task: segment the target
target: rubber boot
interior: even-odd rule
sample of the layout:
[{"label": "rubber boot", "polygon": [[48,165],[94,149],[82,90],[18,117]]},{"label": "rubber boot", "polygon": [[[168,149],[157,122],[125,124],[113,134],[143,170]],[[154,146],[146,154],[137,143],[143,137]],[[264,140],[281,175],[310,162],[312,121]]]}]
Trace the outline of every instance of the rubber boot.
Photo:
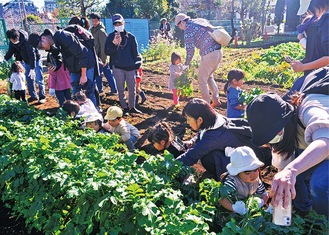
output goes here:
[{"label": "rubber boot", "polygon": [[141,104],[143,104],[146,100],[147,99],[145,94],[144,91],[141,91],[140,93],[141,99],[142,97]]},{"label": "rubber boot", "polygon": [[137,106],[139,99],[139,95],[136,95],[135,103]]}]

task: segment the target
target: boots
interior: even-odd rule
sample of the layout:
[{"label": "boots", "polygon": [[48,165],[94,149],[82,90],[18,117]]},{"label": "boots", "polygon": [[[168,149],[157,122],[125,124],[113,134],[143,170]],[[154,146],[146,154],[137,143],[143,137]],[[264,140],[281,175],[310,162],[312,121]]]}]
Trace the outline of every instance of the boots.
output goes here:
[{"label": "boots", "polygon": [[145,94],[144,91],[141,91],[140,93],[141,99],[142,97],[141,104],[143,104],[146,100],[147,99]]}]

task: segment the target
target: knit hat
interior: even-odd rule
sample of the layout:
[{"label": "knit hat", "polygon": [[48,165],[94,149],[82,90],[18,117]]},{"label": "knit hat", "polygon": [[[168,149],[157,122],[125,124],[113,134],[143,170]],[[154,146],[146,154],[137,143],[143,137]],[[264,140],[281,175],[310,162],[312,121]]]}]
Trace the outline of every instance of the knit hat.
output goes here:
[{"label": "knit hat", "polygon": [[259,146],[269,143],[284,127],[290,119],[294,113],[294,107],[290,104],[282,99],[280,96],[275,93],[271,92],[267,92],[259,95],[252,100],[247,107],[247,114],[248,122],[252,130],[252,137],[251,141],[254,145]]},{"label": "knit hat", "polygon": [[264,165],[264,163],[259,160],[256,156],[254,152],[251,148],[246,146],[241,146],[243,147],[238,147],[230,153],[230,162],[226,167],[230,175],[234,176],[237,175],[242,172],[254,170]]},{"label": "knit hat", "polygon": [[104,119],[107,120],[114,120],[119,117],[122,117],[123,113],[122,109],[116,106],[112,106],[108,108],[107,113]]},{"label": "knit hat", "polygon": [[180,22],[185,20],[186,19],[190,19],[190,17],[183,13],[178,13],[180,14],[176,15],[175,20],[175,24],[177,27]]},{"label": "knit hat", "polygon": [[310,4],[312,0],[300,0],[300,7],[297,13],[297,15],[301,15],[305,14],[308,9]]}]

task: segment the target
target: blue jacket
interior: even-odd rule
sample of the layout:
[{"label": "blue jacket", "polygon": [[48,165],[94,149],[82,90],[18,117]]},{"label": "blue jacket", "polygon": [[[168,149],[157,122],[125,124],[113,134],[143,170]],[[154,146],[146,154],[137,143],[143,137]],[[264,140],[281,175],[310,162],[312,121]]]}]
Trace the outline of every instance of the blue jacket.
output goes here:
[{"label": "blue jacket", "polygon": [[126,31],[120,33],[122,40],[120,45],[118,46],[114,44],[112,42],[114,38],[116,30],[115,32],[110,33],[107,38],[105,44],[105,51],[106,55],[110,56],[110,65],[113,66],[113,65],[117,68],[122,69],[128,71],[134,70],[136,69],[135,62],[137,61],[138,51],[138,47],[136,39],[134,35]]}]

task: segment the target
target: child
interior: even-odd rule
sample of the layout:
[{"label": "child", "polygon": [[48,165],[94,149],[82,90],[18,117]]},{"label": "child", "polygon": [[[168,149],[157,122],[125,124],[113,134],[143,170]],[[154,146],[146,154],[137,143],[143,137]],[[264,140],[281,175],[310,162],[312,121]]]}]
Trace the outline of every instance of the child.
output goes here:
[{"label": "child", "polygon": [[[220,200],[220,204],[226,209],[233,212],[243,215],[248,211],[245,204],[242,200],[246,199],[250,196],[255,194],[260,196],[262,198],[257,200],[259,207],[263,206],[268,200],[268,195],[266,191],[265,187],[260,178],[260,167],[265,164],[259,160],[252,149],[246,146],[242,146],[235,149],[229,147],[225,149],[225,153],[230,159],[230,163],[227,165],[228,175],[224,178],[223,187],[227,187],[229,190],[228,196]],[[236,197],[233,196],[236,194]]]},{"label": "child", "polygon": [[49,75],[48,77],[49,95],[53,96],[55,95],[57,99],[60,106],[61,107],[62,107],[65,100],[71,100],[71,84],[69,71],[66,69],[65,71],[64,65],[62,62],[61,58],[60,53],[57,49],[52,52],[47,53],[47,59]]},{"label": "child", "polygon": [[138,129],[123,119],[123,112],[120,107],[114,106],[112,106],[108,108],[107,113],[104,119],[109,121],[107,122],[109,123],[104,124],[104,128],[108,130],[109,132],[114,133],[120,135],[119,143],[120,142],[125,143],[127,146],[130,152],[134,151],[135,147],[134,145],[140,136]]},{"label": "child", "polygon": [[168,123],[164,122],[160,122],[151,127],[151,128],[148,134],[148,140],[151,144],[150,145],[146,145],[141,148],[142,151],[143,149],[146,153],[154,155],[163,153],[165,149],[166,150],[167,150],[176,158],[181,154],[185,152],[185,149],[181,141],[176,137],[175,137],[173,132]]},{"label": "child", "polygon": [[95,107],[93,103],[90,99],[86,97],[86,94],[82,91],[78,91],[74,96],[74,98],[80,106],[80,110],[78,114],[76,116],[77,118],[84,117],[91,115],[95,115],[98,114],[102,121],[102,117],[99,113]]},{"label": "child", "polygon": [[86,126],[87,128],[91,128],[95,130],[96,133],[110,133],[104,128],[103,127],[102,123],[103,125],[102,119],[98,116],[100,115],[88,115],[85,120]]},{"label": "child", "polygon": [[26,81],[25,74],[25,70],[23,65],[18,61],[17,61],[13,63],[11,67],[11,75],[9,80],[12,85],[12,91],[13,89],[15,99],[24,101],[25,103],[26,101],[26,90],[25,79]]},{"label": "child", "polygon": [[228,80],[224,87],[224,91],[227,95],[227,117],[230,118],[240,118],[244,116],[244,111],[246,106],[242,104],[239,102],[239,98],[242,92],[241,87],[244,81],[245,74],[243,70],[237,69],[232,69],[228,74]]},{"label": "child", "polygon": [[135,103],[138,104],[139,97],[140,95],[142,99],[140,104],[143,104],[146,100],[146,96],[143,90],[141,90],[140,85],[142,78],[143,73],[142,68],[142,59],[141,55],[139,55],[137,56],[136,69],[136,99]]},{"label": "child", "polygon": [[75,102],[77,101],[71,100],[66,100],[63,104],[62,109],[69,115],[73,118],[75,118],[79,112],[80,111],[80,107],[79,103]]},{"label": "child", "polygon": [[180,93],[181,91],[175,87],[174,82],[177,77],[181,75],[184,69],[184,67],[182,63],[182,58],[180,54],[176,52],[173,52],[171,56],[171,65],[169,66],[170,72],[170,76],[168,88],[172,90],[173,94],[173,99],[175,107],[176,108],[180,107],[179,101]]}]

